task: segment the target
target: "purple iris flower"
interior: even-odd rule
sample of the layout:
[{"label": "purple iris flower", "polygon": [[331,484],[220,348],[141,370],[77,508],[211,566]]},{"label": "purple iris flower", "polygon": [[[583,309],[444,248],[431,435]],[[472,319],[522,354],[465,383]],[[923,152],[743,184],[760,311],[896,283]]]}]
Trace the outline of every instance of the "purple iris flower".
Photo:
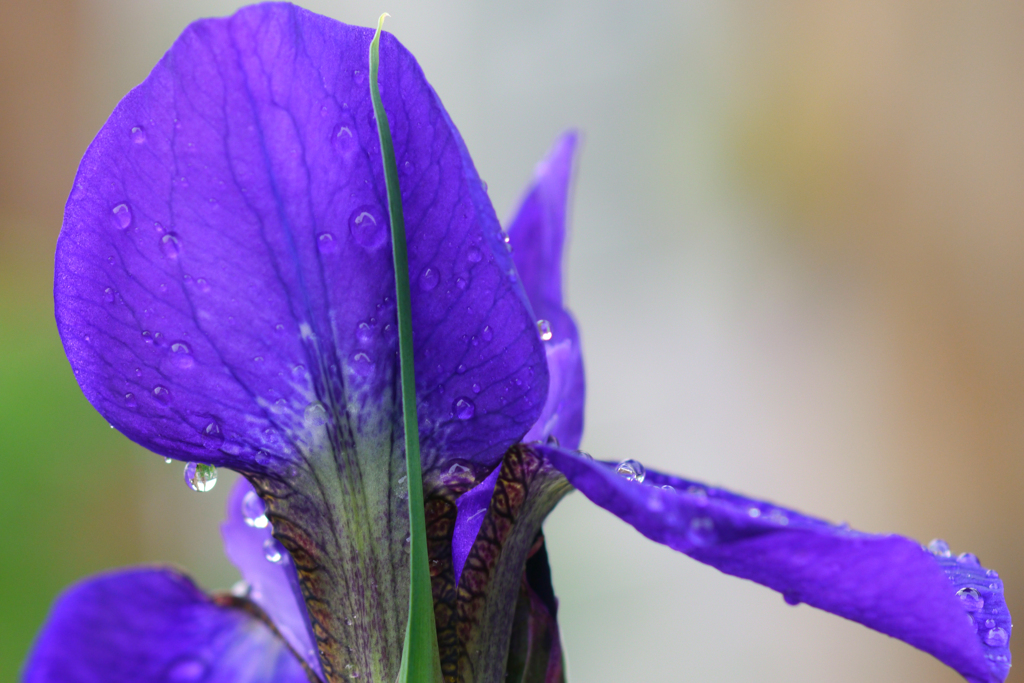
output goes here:
[{"label": "purple iris flower", "polygon": [[[83,158],[67,207],[56,256],[55,311],[67,354],[87,399],[120,431],[155,453],[192,463],[228,467],[245,475],[231,494],[222,536],[246,583],[232,594],[208,596],[174,568],[144,567],[95,577],[70,588],[58,599],[25,666],[26,683],[151,681],[240,683],[362,680],[391,683],[399,667],[408,602],[408,523],[392,265],[383,170],[367,80],[368,29],[348,26],[285,4],[263,4],[190,26],[146,79],[119,104]],[[583,422],[584,379],[578,332],[563,302],[561,265],[576,134],[562,135],[542,164],[505,236],[458,131],[412,56],[390,35],[383,35],[379,81],[394,140],[407,225],[426,520],[438,640],[445,681],[548,683],[565,680],[555,598],[540,525],[556,503],[574,488],[651,539],[725,572],[778,590],[790,605],[802,602],[856,621],[930,653],[974,683],[1004,681],[1010,666],[1010,619],[997,573],[935,541],[926,548],[904,537],[863,533],[702,484],[645,469],[637,460],[602,462],[578,451]]]}]

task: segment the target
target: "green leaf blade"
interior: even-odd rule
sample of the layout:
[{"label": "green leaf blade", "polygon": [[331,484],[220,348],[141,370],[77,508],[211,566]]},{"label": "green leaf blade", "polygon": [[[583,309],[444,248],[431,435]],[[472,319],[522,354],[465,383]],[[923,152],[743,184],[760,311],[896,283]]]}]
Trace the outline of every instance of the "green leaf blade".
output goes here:
[{"label": "green leaf blade", "polygon": [[441,671],[434,616],[427,547],[414,375],[411,309],[407,247],[396,160],[388,122],[378,86],[379,58],[379,43],[385,14],[381,14],[369,52],[370,90],[378,131],[386,183],[395,273],[403,418],[405,438],[409,513],[410,517],[410,605],[400,670],[397,683],[443,683]]}]

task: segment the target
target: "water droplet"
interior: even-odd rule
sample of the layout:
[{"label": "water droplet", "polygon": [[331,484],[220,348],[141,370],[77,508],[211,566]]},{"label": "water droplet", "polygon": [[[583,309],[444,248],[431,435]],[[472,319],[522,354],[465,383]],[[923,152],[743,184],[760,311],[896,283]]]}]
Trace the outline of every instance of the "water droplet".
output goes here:
[{"label": "water droplet", "polygon": [[324,426],[328,421],[328,415],[325,406],[319,402],[312,402],[304,409],[304,420],[306,427],[312,429]]},{"label": "water droplet", "polygon": [[541,319],[537,321],[537,327],[540,337],[543,341],[549,341],[553,335],[549,321]]},{"label": "water droplet", "polygon": [[195,658],[185,658],[172,663],[167,670],[164,679],[167,683],[194,683],[200,681],[206,677],[208,667],[206,663],[199,659]]},{"label": "water droplet", "polygon": [[467,252],[467,257],[470,262],[477,263],[482,260],[482,253],[479,248],[475,247],[470,247]]},{"label": "water droplet", "polygon": [[318,250],[322,253],[332,253],[336,251],[337,247],[334,237],[331,233],[327,232],[318,234],[317,239],[317,244]]},{"label": "water droplet", "polygon": [[789,518],[784,512],[778,509],[772,509],[765,515],[765,519],[772,523],[784,526],[789,525]]},{"label": "water droplet", "polygon": [[686,488],[686,493],[690,495],[701,499],[705,499],[706,503],[707,494],[706,490],[702,487],[695,485],[691,485]]},{"label": "water droplet", "polygon": [[409,553],[411,550],[411,535],[407,535],[403,541],[403,548],[404,552]]},{"label": "water droplet", "polygon": [[422,290],[427,291],[433,290],[438,285],[440,278],[440,274],[436,268],[426,267],[419,276],[419,285]]},{"label": "water droplet", "polygon": [[990,629],[994,627],[996,622],[992,619],[987,619],[985,622],[985,627]]},{"label": "water droplet", "polygon": [[409,493],[406,476],[401,476],[397,481],[398,486],[396,492],[397,497],[402,500],[408,499]]},{"label": "water droplet", "polygon": [[239,580],[232,585],[230,591],[231,595],[238,598],[245,598],[249,596],[252,587],[246,580]]},{"label": "water droplet", "polygon": [[361,351],[356,351],[350,355],[350,367],[355,374],[363,377],[368,376],[374,371],[375,364],[372,358],[367,352]]},{"label": "water droplet", "polygon": [[140,126],[133,126],[130,131],[130,137],[132,141],[136,144],[141,144],[145,143],[146,139],[146,134],[144,128]]},{"label": "water droplet", "polygon": [[121,230],[127,229],[132,224],[132,215],[129,206],[124,202],[113,207],[112,211],[114,219],[115,227]]},{"label": "water droplet", "polygon": [[471,387],[471,391],[472,390],[474,394],[479,394],[482,389],[481,385],[478,383],[473,383]]},{"label": "water droplet", "polygon": [[755,519],[761,517],[761,510],[756,507],[750,507],[747,511],[748,516]]},{"label": "water droplet", "polygon": [[224,437],[221,428],[215,420],[208,423],[203,429],[201,433],[201,437],[204,447],[211,449],[216,449],[223,445]]},{"label": "water droplet", "polygon": [[487,182],[481,179],[480,182],[482,190],[486,193],[488,190],[488,186]]},{"label": "water droplet", "polygon": [[113,288],[107,287],[104,291],[104,300],[108,303],[114,303],[116,298],[116,293]]},{"label": "water droplet", "polygon": [[406,160],[402,165],[403,172],[407,175],[414,173],[415,169],[415,165],[410,161]]},{"label": "water droplet", "polygon": [[195,281],[196,286],[198,287],[200,291],[205,293],[210,291],[211,287],[210,286],[205,278],[197,278]]},{"label": "water droplet", "polygon": [[173,260],[178,258],[180,251],[180,244],[176,233],[171,232],[162,235],[160,247],[162,252],[165,257]]},{"label": "water droplet", "polygon": [[952,553],[947,542],[942,539],[937,538],[929,542],[926,549],[934,555],[941,557],[951,557]]},{"label": "water droplet", "polygon": [[358,85],[362,85],[366,79],[366,73],[360,70],[355,70],[353,73],[353,78],[354,82]]},{"label": "water droplet", "polygon": [[193,462],[188,462],[185,467],[184,472],[185,481],[189,488],[197,492],[207,492],[213,489],[217,481],[217,472],[216,467],[212,465]]},{"label": "water droplet", "polygon": [[969,552],[965,552],[960,554],[957,558],[957,562],[963,564],[973,566],[980,566],[980,562],[976,555]]},{"label": "water droplet", "polygon": [[967,611],[971,612],[975,612],[981,609],[984,605],[984,601],[978,591],[972,587],[967,587],[959,589],[956,594],[960,599],[962,604]]},{"label": "water droplet", "polygon": [[469,398],[461,397],[454,402],[454,411],[459,420],[468,420],[474,416],[475,412],[475,405]]},{"label": "water droplet", "polygon": [[481,333],[481,339],[485,342],[490,342],[493,338],[493,332],[492,328],[488,325],[489,326],[485,326]]},{"label": "water droplet", "polygon": [[171,464],[173,461],[173,459],[169,457],[167,457],[163,459],[166,464]]},{"label": "water droplet", "polygon": [[593,456],[590,454],[586,452],[582,451],[577,451],[577,455],[581,458],[588,461],[593,461]]},{"label": "water droplet", "polygon": [[662,485],[660,488],[664,491],[668,492],[669,493],[676,493],[676,490],[674,486],[666,484],[667,485]]},{"label": "water droplet", "polygon": [[133,408],[137,407],[137,402],[133,393],[130,392],[125,394],[124,398],[126,407]]},{"label": "water droplet", "polygon": [[712,519],[708,517],[693,517],[690,522],[687,536],[691,543],[698,546],[705,546],[714,543],[717,539],[717,533]]},{"label": "water droplet", "polygon": [[190,348],[185,342],[175,342],[170,345],[170,351],[173,364],[180,369],[191,369],[196,364]]},{"label": "water droplet", "polygon": [[646,475],[646,469],[640,462],[634,459],[627,459],[618,464],[614,472],[628,481],[642,483]]},{"label": "water droplet", "polygon": [[267,538],[263,545],[264,555],[269,562],[276,564],[280,563],[284,558],[285,554],[283,548],[277,540],[273,538]]},{"label": "water droplet", "polygon": [[367,322],[360,322],[357,326],[356,333],[356,337],[359,342],[365,344],[372,342],[376,334],[373,326]]},{"label": "water droplet", "polygon": [[459,374],[463,374],[467,371],[467,367],[463,364],[459,364],[456,369],[456,373]]},{"label": "water droplet", "polygon": [[241,507],[244,519],[247,525],[253,527],[261,529],[266,528],[268,524],[268,519],[265,513],[266,509],[264,503],[255,491],[249,491],[243,498]]},{"label": "water droplet", "polygon": [[465,278],[459,277],[456,280],[456,284],[457,288],[461,290],[465,290],[468,286],[468,282]]},{"label": "water droplet", "polygon": [[160,402],[166,405],[170,403],[171,399],[171,392],[165,386],[157,385],[152,390],[154,397]]},{"label": "water droplet", "polygon": [[997,571],[993,569],[988,569],[986,572],[986,576],[992,578],[998,578],[999,575]]},{"label": "water droplet", "polygon": [[387,221],[379,208],[369,205],[356,208],[350,216],[349,223],[350,232],[354,240],[363,247],[370,250],[376,249],[384,244],[387,240]]},{"label": "water droplet", "polygon": [[783,595],[784,600],[788,605],[795,606],[799,605],[801,601],[799,597],[796,593],[784,592]]},{"label": "water droplet", "polygon": [[1004,628],[996,627],[991,629],[985,634],[984,639],[986,644],[992,647],[1001,647],[1005,646],[1008,640],[1008,635]]}]

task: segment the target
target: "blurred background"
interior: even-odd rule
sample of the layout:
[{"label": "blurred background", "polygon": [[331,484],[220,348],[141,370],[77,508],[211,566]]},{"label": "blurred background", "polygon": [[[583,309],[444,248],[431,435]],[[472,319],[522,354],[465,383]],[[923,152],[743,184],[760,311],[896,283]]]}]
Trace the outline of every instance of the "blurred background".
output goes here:
[{"label": "blurred background", "polygon": [[[573,207],[567,295],[583,331],[589,383],[585,449],[601,459],[637,458],[650,466],[708,481],[871,531],[948,539],[955,552],[973,551],[1005,578],[1011,610],[1024,614],[1024,458],[1024,4],[894,0],[748,2],[571,0],[504,3],[346,0],[303,4],[347,22],[370,25],[384,9],[393,15],[387,27],[414,52],[460,128],[501,216],[509,216],[535,165],[559,131],[577,125],[585,134]],[[67,583],[94,572],[131,563],[169,561],[187,567],[207,589],[226,589],[238,576],[221,552],[218,529],[231,472],[207,495],[186,489],[179,464],[167,465],[113,431],[79,394],[51,318],[52,254],[78,159],[113,107],[150,69],[190,20],[232,12],[237,3],[187,0],[0,0],[0,535],[0,681],[12,681],[53,598]],[[575,493],[550,516],[546,529],[572,681],[579,683],[622,681],[951,682],[961,680],[930,657],[875,632],[804,606],[788,607],[775,592],[724,575],[646,540]]]}]

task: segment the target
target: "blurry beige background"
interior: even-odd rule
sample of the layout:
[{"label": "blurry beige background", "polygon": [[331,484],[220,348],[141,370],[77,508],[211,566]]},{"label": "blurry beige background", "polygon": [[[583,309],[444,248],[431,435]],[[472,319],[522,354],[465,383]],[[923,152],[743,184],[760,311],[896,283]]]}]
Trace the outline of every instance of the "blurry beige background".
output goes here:
[{"label": "blurry beige background", "polygon": [[[1024,611],[1024,540],[1016,529],[1024,518],[1024,126],[1024,4],[1017,2],[713,2],[519,1],[506,3],[348,0],[305,4],[342,20],[368,25],[385,9],[393,15],[387,27],[414,52],[461,130],[501,215],[508,216],[534,165],[560,130],[576,124],[586,135],[576,187],[568,296],[583,331],[589,382],[586,449],[602,459],[635,457],[652,466],[717,483],[872,531],[895,531],[926,541],[938,535],[1002,572],[1012,610]],[[226,588],[236,575],[221,553],[217,527],[232,474],[205,496],[186,490],[179,464],[167,465],[110,430],[79,394],[54,329],[50,291],[53,247],[79,156],[120,97],[141,80],[189,20],[232,11],[236,3],[169,0],[0,0],[0,623],[0,681],[12,681],[55,592],[79,576],[122,564],[163,560],[187,566],[207,588]],[[572,680],[578,683],[637,681],[936,682],[960,680],[931,658],[874,632],[803,606],[789,607],[772,591],[725,576],[658,546],[574,493],[546,524]]]}]

